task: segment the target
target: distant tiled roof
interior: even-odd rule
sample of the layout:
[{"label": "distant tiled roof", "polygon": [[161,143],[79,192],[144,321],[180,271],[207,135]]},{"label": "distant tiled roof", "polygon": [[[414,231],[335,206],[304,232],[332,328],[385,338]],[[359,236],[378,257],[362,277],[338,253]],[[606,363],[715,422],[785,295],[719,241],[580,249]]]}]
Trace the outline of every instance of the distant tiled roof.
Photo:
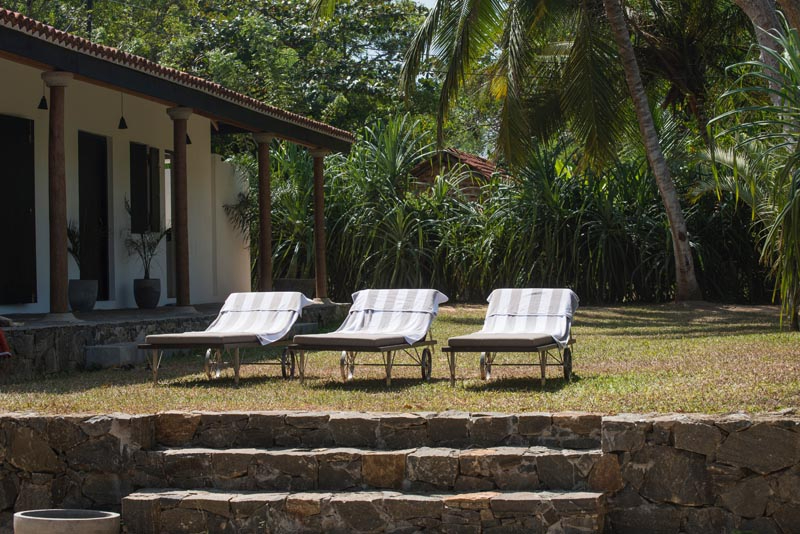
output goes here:
[{"label": "distant tiled roof", "polygon": [[496,165],[488,159],[453,148],[446,148],[436,153],[429,159],[418,164],[411,172],[415,176],[421,176],[430,172],[432,164],[435,160],[440,159],[442,164],[449,163],[461,163],[488,180],[494,174],[498,171]]},{"label": "distant tiled roof", "polygon": [[16,30],[58,46],[89,55],[177,83],[224,99],[241,106],[247,107],[276,119],[284,121],[328,135],[350,143],[355,141],[354,135],[346,131],[267,104],[248,96],[231,90],[213,82],[111,47],[95,43],[87,39],[68,33],[16,12],[0,7],[0,25]]},{"label": "distant tiled roof", "polygon": [[461,163],[470,167],[488,179],[497,171],[496,165],[488,159],[469,153],[452,148],[448,148],[442,151],[452,156],[458,160]]}]

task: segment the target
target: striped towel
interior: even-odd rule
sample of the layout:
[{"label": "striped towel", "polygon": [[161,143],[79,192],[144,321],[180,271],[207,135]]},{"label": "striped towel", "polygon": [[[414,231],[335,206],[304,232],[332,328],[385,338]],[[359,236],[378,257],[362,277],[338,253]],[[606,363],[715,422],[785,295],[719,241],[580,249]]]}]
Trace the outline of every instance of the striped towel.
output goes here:
[{"label": "striped towel", "polygon": [[578,308],[579,300],[576,294],[568,289],[532,289],[498,289],[492,292],[488,298],[489,306],[484,324],[481,332],[490,333],[508,333],[543,334],[552,336],[555,342],[563,349],[570,337],[570,329],[574,311]]},{"label": "striped towel", "polygon": [[284,338],[300,315],[303,308],[313,302],[298,292],[251,292],[249,293],[233,293],[226,300],[218,316],[212,324],[207,328],[206,332],[230,333],[251,333],[256,335],[262,345],[266,345]]},{"label": "striped towel", "polygon": [[433,319],[437,314],[439,304],[447,302],[448,297],[439,291],[428,289],[401,289],[397,290],[363,290],[352,294],[353,304],[346,319],[336,332],[341,333],[401,335],[407,343],[412,344],[425,338]]}]

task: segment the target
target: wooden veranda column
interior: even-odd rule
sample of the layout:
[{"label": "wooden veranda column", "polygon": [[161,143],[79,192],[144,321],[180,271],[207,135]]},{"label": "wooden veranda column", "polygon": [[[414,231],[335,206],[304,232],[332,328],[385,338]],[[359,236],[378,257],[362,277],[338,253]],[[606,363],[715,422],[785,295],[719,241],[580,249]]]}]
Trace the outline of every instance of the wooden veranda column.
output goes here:
[{"label": "wooden veranda column", "polygon": [[48,169],[49,193],[49,243],[50,265],[50,314],[65,314],[69,312],[68,303],[67,225],[67,211],[64,133],[65,89],[73,78],[72,73],[51,71],[42,73],[42,78],[49,88],[50,95],[49,112]]},{"label": "wooden veranda column", "polygon": [[252,135],[258,146],[258,166],[259,188],[258,198],[259,214],[259,280],[258,291],[272,291],[272,251],[271,188],[270,145],[274,136],[267,133],[257,133]]},{"label": "wooden veranda column", "polygon": [[175,241],[176,293],[176,306],[190,306],[189,254],[188,245],[187,160],[187,122],[192,113],[192,109],[184,107],[168,108],[167,113],[173,121],[173,159],[172,163],[173,183],[173,193],[175,197],[175,203],[173,217],[173,236]]},{"label": "wooden veranda column", "polygon": [[314,222],[316,298],[321,300],[328,299],[327,289],[326,246],[325,224],[324,213],[324,173],[323,175],[324,158],[330,151],[326,149],[315,149],[310,151],[313,158],[314,186]]}]

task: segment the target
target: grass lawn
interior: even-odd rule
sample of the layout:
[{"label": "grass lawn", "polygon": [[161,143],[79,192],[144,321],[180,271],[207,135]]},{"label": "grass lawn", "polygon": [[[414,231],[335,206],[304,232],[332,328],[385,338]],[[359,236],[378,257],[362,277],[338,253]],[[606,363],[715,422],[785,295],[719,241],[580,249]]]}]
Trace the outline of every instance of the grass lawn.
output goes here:
[{"label": "grass lawn", "polygon": [[[564,382],[560,368],[549,368],[547,387],[541,388],[536,367],[494,367],[491,383],[479,380],[478,354],[460,355],[456,388],[450,388],[445,355],[435,350],[432,382],[420,382],[418,367],[395,368],[392,387],[385,387],[382,367],[356,367],[356,380],[345,384],[340,379],[338,353],[326,352],[310,354],[305,385],[281,379],[279,367],[244,365],[240,387],[234,387],[231,370],[225,371],[221,379],[206,381],[200,355],[165,358],[160,374],[161,385],[152,387],[149,371],[141,367],[131,370],[116,369],[70,374],[39,381],[0,386],[0,407],[5,411],[34,411],[50,413],[111,412],[145,413],[166,410],[262,410],[285,409],[395,411],[554,411],[577,410],[607,413],[630,412],[762,412],[800,406],[800,334],[779,331],[778,308],[773,306],[669,305],[614,307],[585,307],[578,310],[572,334],[577,338],[573,359],[574,377],[570,383]],[[441,345],[448,337],[480,329],[486,308],[479,306],[445,306],[434,323],[433,334]]]}]

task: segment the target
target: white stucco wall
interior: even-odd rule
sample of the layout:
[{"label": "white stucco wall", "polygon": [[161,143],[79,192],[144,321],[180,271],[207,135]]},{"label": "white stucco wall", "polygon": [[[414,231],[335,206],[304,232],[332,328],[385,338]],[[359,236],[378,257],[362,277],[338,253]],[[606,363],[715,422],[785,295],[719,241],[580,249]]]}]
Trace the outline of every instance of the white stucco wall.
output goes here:
[{"label": "white stucco wall", "polygon": [[[78,131],[107,137],[109,150],[109,198],[110,300],[97,302],[96,309],[134,308],[133,279],[143,276],[138,258],[129,256],[123,242],[131,223],[123,205],[126,198],[130,198],[129,142],[141,143],[160,149],[163,163],[164,151],[172,148],[172,122],[166,112],[166,106],[126,94],[124,98],[124,113],[128,130],[117,130],[120,113],[120,92],[74,80],[66,90],[65,123],[65,144],[68,218],[78,222]],[[223,212],[223,204],[233,202],[243,184],[235,178],[232,168],[210,152],[211,125],[208,119],[195,114],[188,120],[188,132],[192,142],[187,148],[188,203],[191,303],[221,302],[231,291],[249,291],[249,254],[242,238],[233,229]],[[42,93],[41,70],[0,58],[0,113],[34,120],[36,239],[38,302],[33,304],[6,306],[0,304],[0,314],[49,312],[48,193],[47,159],[48,149],[48,112],[36,109]],[[158,256],[153,262],[151,276],[162,280],[161,306],[175,301],[167,298],[166,243],[162,242]],[[69,258],[70,277],[78,278],[78,268]],[[164,210],[164,170],[162,164],[162,222]]]}]

